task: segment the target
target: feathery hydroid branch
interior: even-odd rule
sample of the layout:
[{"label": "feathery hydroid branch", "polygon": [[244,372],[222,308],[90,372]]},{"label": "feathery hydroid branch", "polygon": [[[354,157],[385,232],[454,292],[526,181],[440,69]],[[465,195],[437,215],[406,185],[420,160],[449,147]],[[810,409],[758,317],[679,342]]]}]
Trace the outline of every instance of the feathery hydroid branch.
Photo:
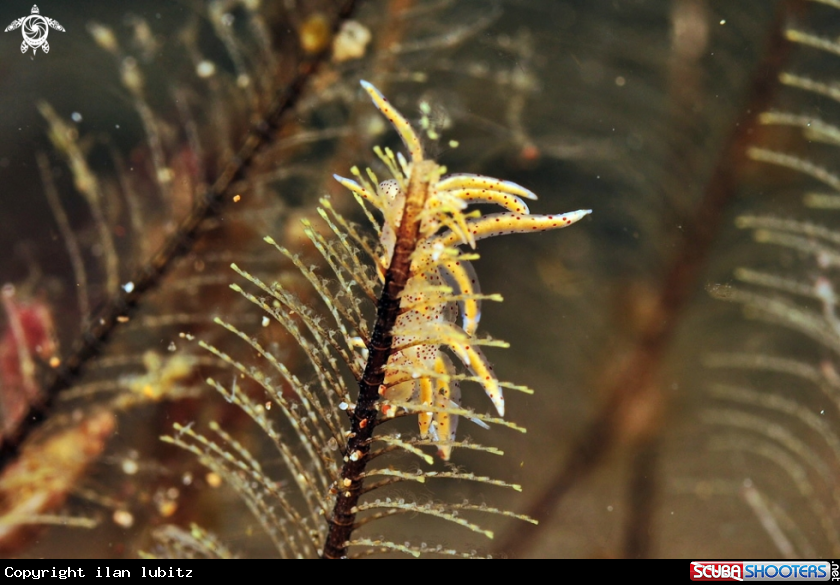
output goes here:
[{"label": "feathery hydroid branch", "polygon": [[[54,397],[71,386],[85,366],[101,353],[118,324],[140,304],[150,290],[154,289],[176,261],[192,249],[206,220],[218,213],[234,184],[244,176],[260,149],[273,140],[285,116],[297,103],[306,85],[329,53],[329,47],[305,57],[298,66],[296,75],[289,84],[279,89],[270,104],[244,137],[241,147],[222,169],[211,186],[196,198],[192,209],[163,244],[129,279],[133,286],[129,290],[118,288],[112,291],[112,297],[87,321],[91,324],[63,360],[60,367],[51,372],[45,384],[44,400],[32,405],[30,415],[13,436],[5,437],[0,446],[0,469],[13,458],[22,442],[43,419]],[[356,4],[355,0],[340,0],[333,26],[336,30],[352,13]]]},{"label": "feathery hydroid branch", "polygon": [[[386,149],[376,151],[395,178],[372,186],[355,170],[358,181],[336,177],[357,196],[377,207],[385,219],[381,237],[384,253],[379,267],[385,283],[377,303],[377,315],[355,406],[339,485],[335,486],[337,497],[323,553],[324,558],[344,558],[354,526],[371,441],[380,413],[392,417],[396,409],[391,405],[379,405],[380,398],[418,401],[431,411],[418,414],[421,437],[432,434],[444,459],[449,457],[458,415],[460,387],[449,358],[439,348],[446,344],[476,376],[499,412],[504,415],[504,397],[492,367],[481,352],[474,336],[480,316],[478,285],[473,269],[457,248],[458,244],[474,246],[477,239],[494,235],[565,227],[591,213],[589,209],[556,216],[532,216],[519,196],[535,198],[532,192],[514,183],[473,175],[442,176],[446,169],[425,158],[420,140],[409,124],[370,83],[361,83],[376,105],[397,130],[410,154],[410,162]],[[468,203],[496,203],[512,211],[481,217],[465,211]],[[431,293],[442,289],[458,295],[463,329],[452,324],[458,314],[454,302],[445,298],[437,301]],[[414,366],[427,374],[406,376],[405,365]]]}]

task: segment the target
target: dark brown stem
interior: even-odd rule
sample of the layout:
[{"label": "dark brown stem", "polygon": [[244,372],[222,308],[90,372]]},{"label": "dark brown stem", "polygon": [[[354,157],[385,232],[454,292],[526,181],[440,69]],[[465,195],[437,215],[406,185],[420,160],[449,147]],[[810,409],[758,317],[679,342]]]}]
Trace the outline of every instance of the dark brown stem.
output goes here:
[{"label": "dark brown stem", "polygon": [[336,489],[338,493],[332,516],[329,520],[329,532],[323,549],[323,558],[345,558],[347,553],[347,544],[353,530],[356,514],[354,509],[358,502],[363,485],[362,475],[368,462],[371,439],[377,421],[379,393],[385,377],[384,367],[392,353],[393,331],[399,312],[400,296],[409,279],[411,258],[420,240],[420,214],[426,201],[431,177],[437,165],[429,160],[415,163],[410,179],[406,201],[392,259],[385,276],[384,286],[377,304],[377,317],[368,349],[369,355],[362,378],[359,382],[359,396],[352,417],[351,431],[341,475]]},{"label": "dark brown stem", "polygon": [[624,557],[633,559],[640,558],[652,558],[652,539],[657,488],[659,484],[657,475],[658,465],[659,445],[658,436],[641,442],[636,448],[631,466],[627,498],[627,507],[628,513],[625,519],[624,542]]},{"label": "dark brown stem", "polygon": [[527,515],[542,521],[540,525],[514,530],[506,536],[498,550],[506,555],[517,556],[526,551],[540,532],[564,495],[575,485],[588,476],[614,447],[622,434],[622,424],[628,413],[653,392],[658,392],[661,365],[687,302],[696,289],[710,250],[719,231],[724,213],[737,191],[739,170],[745,160],[746,148],[757,125],[757,116],[768,107],[778,85],[777,78],[791,47],[784,37],[784,26],[794,14],[803,11],[803,3],[788,0],[780,3],[763,59],[758,65],[743,116],[737,121],[707,184],[701,202],[691,217],[682,222],[685,228],[683,239],[669,263],[656,299],[656,308],[642,325],[632,347],[620,364],[601,383],[597,394],[607,396],[606,400],[546,489],[527,510]]},{"label": "dark brown stem", "polygon": [[[122,290],[105,303],[89,320],[90,325],[63,360],[61,366],[52,372],[45,385],[44,400],[33,405],[29,414],[14,436],[6,438],[0,448],[0,470],[15,456],[21,443],[44,419],[55,397],[73,384],[86,365],[101,353],[104,346],[119,324],[134,312],[150,290],[154,289],[177,261],[192,249],[206,220],[218,216],[224,202],[231,199],[231,188],[241,179],[253,163],[256,154],[276,135],[289,111],[295,106],[302,94],[308,81],[330,53],[328,49],[302,60],[292,81],[278,92],[259,121],[252,125],[236,155],[231,158],[212,184],[195,202],[189,213],[181,222],[177,230],[168,237],[161,248],[129,279],[134,285],[130,292]],[[338,13],[334,22],[335,30],[350,16],[356,6],[356,0],[340,0]]]}]

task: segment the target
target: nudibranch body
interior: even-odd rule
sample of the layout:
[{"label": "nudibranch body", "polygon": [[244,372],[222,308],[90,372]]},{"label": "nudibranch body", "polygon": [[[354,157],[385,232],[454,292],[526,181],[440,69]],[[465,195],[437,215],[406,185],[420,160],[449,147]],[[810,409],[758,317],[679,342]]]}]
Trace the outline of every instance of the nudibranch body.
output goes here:
[{"label": "nudibranch body", "polygon": [[[369,170],[370,182],[354,169],[355,180],[336,176],[337,180],[356,195],[377,208],[383,217],[380,239],[381,251],[378,269],[381,280],[391,261],[405,203],[407,188],[414,170],[422,165],[424,172],[430,173],[428,194],[420,217],[420,241],[412,258],[409,279],[401,296],[400,311],[394,329],[393,352],[386,366],[385,379],[380,392],[384,399],[381,409],[384,416],[393,416],[398,407],[416,406],[421,437],[430,437],[438,446],[441,457],[447,460],[450,456],[459,414],[465,414],[460,405],[460,381],[469,379],[481,385],[500,416],[504,416],[505,408],[502,386],[479,346],[504,344],[475,336],[481,315],[481,300],[502,300],[496,295],[482,295],[471,261],[477,258],[476,253],[462,251],[461,245],[474,249],[478,240],[508,233],[526,233],[567,227],[588,215],[592,210],[581,210],[555,215],[532,215],[524,199],[536,199],[536,194],[513,182],[472,174],[445,174],[446,170],[426,159],[420,139],[406,120],[372,84],[362,81],[362,85],[376,106],[395,128],[409,153],[410,160],[387,149],[375,151],[394,177],[380,183]],[[484,215],[466,209],[473,204],[494,204],[504,208],[503,212]],[[452,361],[442,349],[449,348],[472,375],[459,375]]]}]

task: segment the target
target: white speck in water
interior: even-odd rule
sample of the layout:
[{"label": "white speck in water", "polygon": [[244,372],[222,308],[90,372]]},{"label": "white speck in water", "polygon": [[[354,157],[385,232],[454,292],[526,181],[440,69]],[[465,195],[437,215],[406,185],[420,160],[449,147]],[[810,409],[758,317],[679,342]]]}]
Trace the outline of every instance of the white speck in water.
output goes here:
[{"label": "white speck in water", "polygon": [[71,114],[71,118],[74,122],[78,123],[82,121],[83,119],[82,115],[78,112],[74,112]]},{"label": "white speck in water", "polygon": [[170,352],[175,352],[176,350],[177,349],[175,344],[174,341],[168,345],[167,350]]},{"label": "white speck in water", "polygon": [[263,327],[268,327],[269,323],[270,325],[270,320],[267,316],[263,316],[261,323]]},{"label": "white speck in water", "polygon": [[197,65],[196,70],[197,75],[202,78],[207,78],[211,77],[215,74],[216,70],[215,64],[212,61],[204,60]]},{"label": "white speck in water", "polygon": [[113,514],[112,518],[114,523],[124,528],[128,528],[132,526],[134,521],[133,515],[129,512],[125,510],[116,510]]},{"label": "white speck in water", "polygon": [[133,292],[134,288],[134,283],[130,281],[128,282],[122,286],[123,290],[127,293],[129,293]]},{"label": "white speck in water", "polygon": [[138,463],[132,459],[124,459],[121,466],[123,472],[127,475],[132,475],[136,474],[139,469]]}]

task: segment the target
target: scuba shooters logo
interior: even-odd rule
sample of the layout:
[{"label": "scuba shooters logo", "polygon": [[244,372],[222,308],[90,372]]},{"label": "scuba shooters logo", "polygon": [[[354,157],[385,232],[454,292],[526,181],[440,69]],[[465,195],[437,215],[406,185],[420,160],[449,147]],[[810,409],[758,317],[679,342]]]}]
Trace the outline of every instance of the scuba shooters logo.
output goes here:
[{"label": "scuba shooters logo", "polygon": [[33,5],[30,15],[15,20],[6,28],[4,32],[8,32],[20,28],[23,36],[23,41],[20,48],[22,53],[26,53],[29,48],[32,48],[33,55],[37,53],[37,49],[41,48],[44,53],[49,53],[50,47],[47,40],[50,27],[61,32],[65,32],[65,29],[55,20],[41,15],[37,5]]},{"label": "scuba shooters logo", "polygon": [[826,561],[693,561],[690,566],[690,580],[695,581],[823,581],[835,580],[837,564]]}]

